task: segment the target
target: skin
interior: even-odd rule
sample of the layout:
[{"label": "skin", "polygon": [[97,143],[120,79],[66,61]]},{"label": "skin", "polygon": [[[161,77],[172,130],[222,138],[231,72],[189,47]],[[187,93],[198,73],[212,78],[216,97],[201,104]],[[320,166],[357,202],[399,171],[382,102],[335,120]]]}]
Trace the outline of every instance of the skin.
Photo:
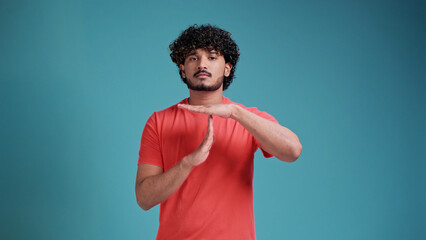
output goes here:
[{"label": "skin", "polygon": [[229,76],[232,67],[229,63],[225,63],[224,58],[217,51],[213,50],[210,51],[199,49],[188,54],[185,60],[184,64],[180,64],[180,69],[183,77],[187,79],[187,84],[189,89],[193,91],[205,92],[208,91],[215,91],[222,87],[223,83],[223,76]]},{"label": "skin", "polygon": [[[205,138],[194,152],[185,157],[177,164],[166,172],[160,167],[150,164],[140,164],[138,167],[136,181],[136,195],[138,204],[142,209],[147,210],[162,202],[172,195],[182,184],[192,170],[207,159],[214,140],[212,115],[225,118],[231,118],[237,121],[251,133],[258,141],[263,149],[267,152],[272,154],[279,159],[286,162],[294,162],[300,155],[302,150],[302,146],[296,134],[295,134],[287,128],[263,118],[235,104],[221,104],[223,95],[223,76],[229,76],[232,65],[225,62],[224,57],[215,51],[209,51],[202,49],[198,49],[187,56],[184,63],[179,67],[183,77],[187,79],[190,95],[189,100],[189,104],[178,104],[178,107],[190,111],[209,115],[207,132]],[[221,86],[215,90],[207,91],[193,90],[201,87],[205,89],[219,85]],[[207,71],[205,75],[196,74],[201,71]]]}]

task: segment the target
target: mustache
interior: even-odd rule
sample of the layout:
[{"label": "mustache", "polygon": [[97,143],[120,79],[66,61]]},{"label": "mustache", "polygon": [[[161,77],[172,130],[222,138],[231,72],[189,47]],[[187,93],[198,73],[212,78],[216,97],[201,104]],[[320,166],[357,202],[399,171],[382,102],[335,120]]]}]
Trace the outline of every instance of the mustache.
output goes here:
[{"label": "mustache", "polygon": [[211,77],[211,73],[208,72],[204,70],[201,70],[197,71],[194,75],[195,78],[198,74],[203,73],[207,74],[210,78]]}]

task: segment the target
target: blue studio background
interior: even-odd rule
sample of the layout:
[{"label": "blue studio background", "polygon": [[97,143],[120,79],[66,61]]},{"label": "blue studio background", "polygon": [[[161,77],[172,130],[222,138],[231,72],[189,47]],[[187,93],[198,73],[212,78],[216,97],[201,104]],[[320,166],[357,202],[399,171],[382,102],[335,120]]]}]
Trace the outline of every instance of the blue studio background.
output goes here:
[{"label": "blue studio background", "polygon": [[266,111],[298,135],[304,147],[301,157],[295,163],[284,163],[274,158],[266,159],[256,152],[254,186],[256,232],[259,239],[425,239],[425,183],[425,1],[200,1],[152,1],[0,1],[0,40],[1,172],[0,239],[155,239],[158,225],[158,206],[146,212],[139,208],[135,199],[134,188],[140,139],[144,124],[153,111],[163,109],[188,96],[188,90],[179,77],[177,67],[170,61],[168,46],[184,29],[193,24],[211,23],[231,32],[241,51],[235,81],[224,94],[234,101]]}]

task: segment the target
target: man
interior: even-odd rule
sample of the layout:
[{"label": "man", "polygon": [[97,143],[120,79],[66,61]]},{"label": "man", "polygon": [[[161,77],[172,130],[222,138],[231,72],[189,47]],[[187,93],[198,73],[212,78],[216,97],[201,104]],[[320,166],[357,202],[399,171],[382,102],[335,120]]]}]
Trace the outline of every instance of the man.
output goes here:
[{"label": "man", "polygon": [[297,136],[288,129],[278,124],[272,116],[255,108],[248,108],[236,103],[223,96],[223,91],[231,84],[239,54],[239,50],[229,33],[219,28],[208,25],[194,25],[185,30],[170,46],[172,61],[177,64],[182,79],[189,89],[189,98],[183,100],[179,103],[161,111],[154,112],[148,120],[142,135],[136,182],[136,195],[139,206],[146,211],[160,203],[160,223],[156,239],[255,239],[252,181],[254,152],[260,147],[265,157],[274,156],[283,161],[290,162],[295,161],[300,155],[302,147]]}]

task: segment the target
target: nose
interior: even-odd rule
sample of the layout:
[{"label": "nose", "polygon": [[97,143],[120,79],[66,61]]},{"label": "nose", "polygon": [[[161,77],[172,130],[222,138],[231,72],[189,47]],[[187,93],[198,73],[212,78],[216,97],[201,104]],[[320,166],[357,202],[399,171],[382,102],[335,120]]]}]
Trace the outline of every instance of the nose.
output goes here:
[{"label": "nose", "polygon": [[207,69],[207,58],[203,56],[199,58],[198,64],[198,68],[199,70],[206,69]]}]

